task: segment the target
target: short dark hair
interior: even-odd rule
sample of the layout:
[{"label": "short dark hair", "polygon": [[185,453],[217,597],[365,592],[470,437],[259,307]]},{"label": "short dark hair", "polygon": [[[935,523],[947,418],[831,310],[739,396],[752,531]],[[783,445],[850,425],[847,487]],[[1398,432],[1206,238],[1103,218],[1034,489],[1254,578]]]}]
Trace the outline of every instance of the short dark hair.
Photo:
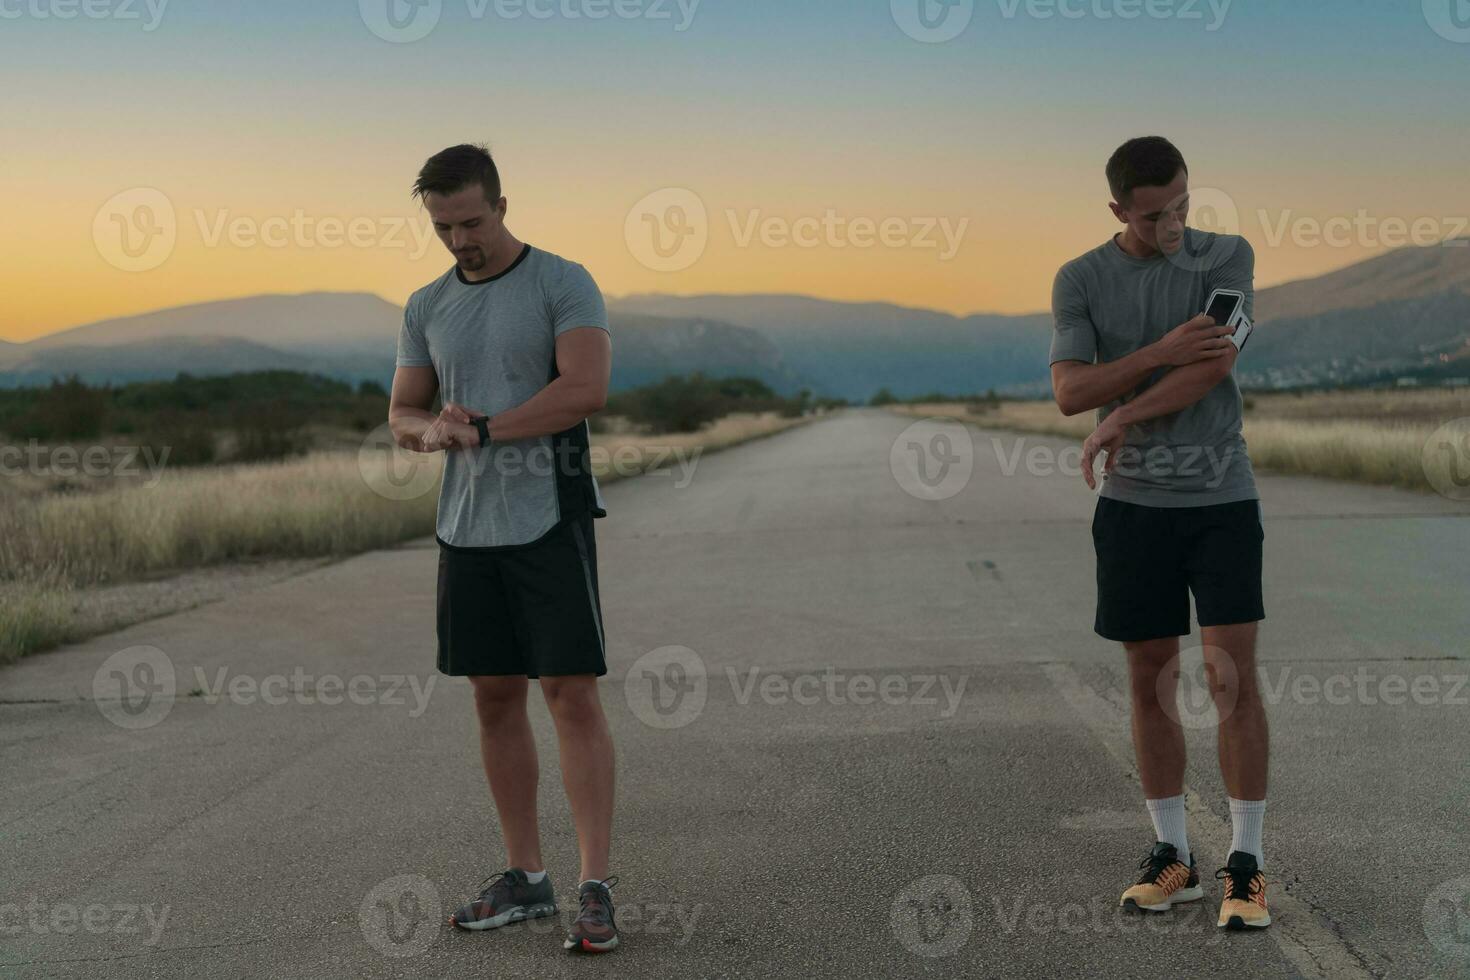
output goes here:
[{"label": "short dark hair", "polygon": [[430,157],[423,166],[414,185],[412,195],[421,200],[429,193],[450,195],[477,183],[483,188],[487,202],[494,204],[501,196],[501,182],[497,167],[487,146],[482,144],[461,144],[443,150]]},{"label": "short dark hair", "polygon": [[1188,169],[1181,152],[1167,139],[1157,136],[1146,136],[1128,140],[1113,153],[1107,164],[1106,173],[1110,189],[1116,202],[1126,208],[1130,205],[1131,195],[1135,188],[1149,186],[1168,186],[1183,170],[1187,175]]}]

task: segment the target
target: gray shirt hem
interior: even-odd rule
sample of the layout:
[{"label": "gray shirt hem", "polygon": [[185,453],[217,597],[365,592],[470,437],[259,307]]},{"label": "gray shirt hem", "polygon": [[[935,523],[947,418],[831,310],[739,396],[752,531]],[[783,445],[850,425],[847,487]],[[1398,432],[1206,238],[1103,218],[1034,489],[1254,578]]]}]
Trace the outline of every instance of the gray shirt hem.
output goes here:
[{"label": "gray shirt hem", "polygon": [[1149,507],[1164,508],[1184,508],[1201,507],[1247,500],[1259,500],[1259,493],[1254,485],[1231,489],[1179,492],[1143,491],[1118,487],[1105,480],[1100,496],[1126,503]]}]

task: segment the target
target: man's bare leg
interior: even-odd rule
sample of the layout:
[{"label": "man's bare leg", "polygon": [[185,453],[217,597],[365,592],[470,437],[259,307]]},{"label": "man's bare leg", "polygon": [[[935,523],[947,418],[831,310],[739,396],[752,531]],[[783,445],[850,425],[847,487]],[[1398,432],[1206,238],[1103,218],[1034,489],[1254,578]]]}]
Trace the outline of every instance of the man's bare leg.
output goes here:
[{"label": "man's bare leg", "polygon": [[596,676],[589,674],[541,678],[541,688],[558,733],[561,770],[578,837],[581,865],[580,880],[604,880],[608,875],[614,792],[614,750],[609,728],[602,708]]},{"label": "man's bare leg", "polygon": [[1206,669],[1219,714],[1218,752],[1220,769],[1229,796],[1237,800],[1255,801],[1266,799],[1269,747],[1268,727],[1261,696],[1256,661],[1257,623],[1202,627]]},{"label": "man's bare leg", "polygon": [[1132,733],[1135,753],[1145,797],[1149,799],[1171,798],[1182,794],[1186,759],[1185,736],[1173,710],[1177,679],[1178,637],[1171,637],[1143,642],[1124,644],[1128,659],[1132,709]]},{"label": "man's bare leg", "polygon": [[1228,792],[1232,826],[1232,839],[1227,860],[1225,888],[1218,924],[1230,929],[1263,928],[1271,923],[1265,893],[1264,862],[1262,841],[1269,754],[1267,722],[1260,692],[1255,655],[1257,623],[1202,627],[1206,667],[1219,716],[1218,747],[1220,769]]},{"label": "man's bare leg", "polygon": [[524,676],[471,676],[480,728],[481,750],[484,767],[499,818],[507,852],[508,865],[533,873],[544,871],[537,822],[537,792],[539,768],[535,742],[526,709],[528,681]]},{"label": "man's bare leg", "polygon": [[1145,801],[1157,842],[1150,850],[1142,877],[1122,894],[1121,906],[1130,910],[1166,911],[1178,903],[1197,900],[1204,895],[1193,867],[1188,841],[1183,789],[1187,747],[1175,707],[1178,673],[1179,637],[1124,644],[1128,656],[1132,711],[1132,735]]}]

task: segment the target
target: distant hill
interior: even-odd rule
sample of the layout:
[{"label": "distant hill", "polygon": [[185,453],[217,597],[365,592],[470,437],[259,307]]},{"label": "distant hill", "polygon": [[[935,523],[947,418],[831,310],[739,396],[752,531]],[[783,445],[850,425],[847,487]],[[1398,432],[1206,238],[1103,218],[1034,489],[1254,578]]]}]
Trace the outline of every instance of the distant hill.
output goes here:
[{"label": "distant hill", "polygon": [[[962,316],[883,303],[848,303],[784,294],[674,296],[650,294],[608,300],[614,347],[613,388],[618,391],[679,373],[755,376],[786,396],[805,386],[818,395],[864,401],[883,386],[903,398],[937,392],[1045,395],[1049,389],[1047,358],[1051,332],[1050,314]],[[182,370],[201,375],[276,368],[310,371],[345,380],[390,383],[402,308],[369,293],[269,295],[197,304],[88,324],[22,344],[0,344],[0,386],[43,383],[53,376],[77,373],[90,383],[167,378]],[[1331,273],[1257,292],[1257,332],[1236,371],[1249,386],[1347,383],[1459,364],[1470,346],[1470,239],[1456,244],[1397,250]]]},{"label": "distant hill", "polygon": [[1461,238],[1441,245],[1398,249],[1327,274],[1280,285],[1258,292],[1256,304],[1257,319],[1263,322],[1300,318],[1306,319],[1341,310],[1377,307],[1398,301],[1419,299],[1450,292],[1470,294],[1470,238]]},{"label": "distant hill", "polygon": [[1044,373],[1051,326],[1049,315],[1004,316],[979,314],[964,317],[883,303],[845,303],[800,296],[778,295],[702,295],[698,296],[636,295],[610,301],[616,311],[679,317],[704,316],[752,327],[769,337],[779,350],[788,369],[816,391],[862,401],[885,385],[902,398],[938,390],[966,394],[1036,380],[1039,362]]},{"label": "distant hill", "polygon": [[691,317],[655,317],[618,311],[609,313],[614,352],[614,390],[619,390],[658,381],[671,374],[687,374],[697,370],[713,377],[749,376],[760,379],[782,394],[791,394],[800,387],[775,344],[762,333],[752,329],[710,319]]},{"label": "distant hill", "polygon": [[[902,398],[931,392],[978,393],[993,387],[1003,393],[1040,396],[1049,392],[1050,315],[1004,316],[978,314],[963,317],[887,304],[843,303],[789,295],[635,295],[612,301],[612,308],[669,316],[709,316],[759,329],[777,344],[789,368],[817,390],[863,400],[883,385]],[[1470,340],[1470,239],[1454,244],[1401,249],[1319,277],[1259,290],[1256,299],[1257,332],[1236,371],[1243,384],[1257,387],[1356,382],[1398,372],[1415,373],[1454,357]]]},{"label": "distant hill", "polygon": [[[359,293],[310,293],[299,295],[268,295],[184,306],[84,325],[26,343],[0,345],[0,386],[13,387],[48,383],[52,377],[76,374],[90,384],[169,379],[182,371],[201,376],[272,369],[298,370],[350,381],[371,380],[390,385],[403,309],[376,296]],[[758,378],[786,395],[800,387],[783,365],[780,353],[767,338],[753,330],[705,318],[668,318],[614,313],[610,322],[615,348],[613,387],[618,391],[673,375],[701,371],[716,377],[743,375]]]},{"label": "distant hill", "polygon": [[94,322],[40,337],[23,346],[34,349],[50,349],[80,345],[102,346],[175,337],[235,338],[282,350],[378,349],[395,341],[403,318],[402,308],[370,293],[315,292],[292,295],[278,293],[180,306],[137,315]]},{"label": "distant hill", "polygon": [[1434,369],[1463,354],[1470,339],[1470,239],[1459,239],[1439,245],[1399,249],[1318,277],[1292,282],[1260,291],[1255,302],[1259,329],[1236,369],[1242,383],[1254,386],[1291,386],[1303,384],[1350,383],[1401,373],[1412,374]]},{"label": "distant hill", "polygon": [[345,380],[373,379],[383,381],[382,359],[345,351],[330,357],[291,352],[232,337],[166,337],[107,345],[82,345],[34,349],[28,344],[0,349],[0,388],[45,385],[53,378],[77,375],[84,383],[95,384],[172,379],[181,372],[203,376],[281,369],[314,373]]}]

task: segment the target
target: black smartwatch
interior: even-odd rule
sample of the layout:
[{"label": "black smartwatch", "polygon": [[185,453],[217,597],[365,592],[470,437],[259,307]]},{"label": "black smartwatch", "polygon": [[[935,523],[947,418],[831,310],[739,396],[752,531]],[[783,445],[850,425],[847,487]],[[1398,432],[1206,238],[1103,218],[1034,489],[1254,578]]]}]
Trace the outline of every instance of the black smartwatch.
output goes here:
[{"label": "black smartwatch", "polygon": [[488,426],[489,416],[479,416],[471,419],[472,423],[478,431],[481,448],[482,447],[488,446],[491,441]]}]

